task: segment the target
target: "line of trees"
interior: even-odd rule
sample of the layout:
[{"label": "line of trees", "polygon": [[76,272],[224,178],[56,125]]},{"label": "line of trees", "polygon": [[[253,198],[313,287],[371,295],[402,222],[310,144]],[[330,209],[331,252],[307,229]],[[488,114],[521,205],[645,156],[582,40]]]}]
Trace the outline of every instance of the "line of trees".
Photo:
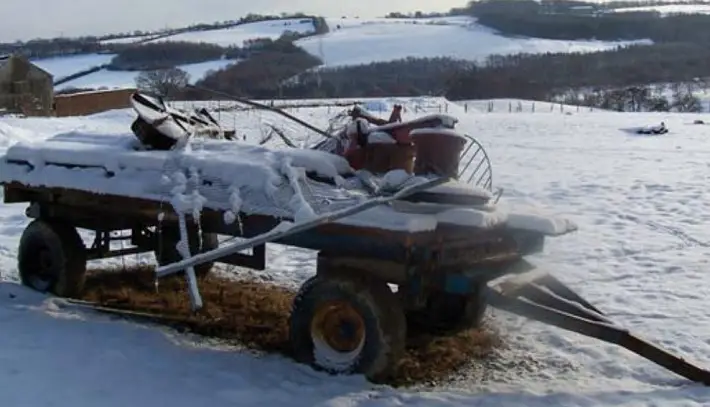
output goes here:
[{"label": "line of trees", "polygon": [[[299,74],[322,64],[321,60],[295,45],[291,39],[282,37],[274,41],[269,40],[261,43],[259,49],[243,61],[209,73],[195,84],[199,87],[203,87],[231,94],[256,98],[269,98],[282,97],[283,83]],[[186,99],[209,99],[213,95],[189,88],[182,97]]]},{"label": "line of trees", "polygon": [[[540,0],[538,6],[533,10],[546,13],[565,14],[580,14],[597,15],[603,13],[613,12],[618,9],[629,8],[643,8],[663,6],[694,5],[710,5],[710,0],[628,0],[600,2],[590,2],[575,0]],[[454,16],[469,15],[473,14],[474,3],[472,0],[467,6],[452,8],[447,12],[423,12],[419,11],[413,12],[391,12],[385,15],[385,18],[396,18],[400,19],[409,18],[434,18],[450,16]],[[507,11],[506,7],[513,11],[519,11],[516,7],[518,3],[512,3],[508,0],[496,0],[500,3],[508,2],[501,7],[501,12]]]},{"label": "line of trees", "polygon": [[[649,39],[655,42],[690,42],[704,44],[710,43],[710,15],[700,14],[679,14],[662,17],[660,13],[653,11],[612,13],[586,12],[572,7],[577,4],[591,4],[589,3],[523,0],[483,0],[469,3],[467,13],[477,18],[479,23],[495,29],[505,34],[554,39],[572,40],[580,39],[615,40],[632,40]],[[590,5],[593,9],[598,11],[598,6]]]},{"label": "line of trees", "polygon": [[220,59],[227,54],[237,51],[230,49],[226,49],[218,45],[207,43],[179,42],[162,41],[162,42],[149,43],[132,47],[127,47],[112,58],[109,69],[113,70],[136,71],[163,69],[170,68],[181,65]]},{"label": "line of trees", "polygon": [[684,112],[703,112],[703,107],[701,101],[694,93],[700,90],[707,91],[708,83],[704,81],[695,81],[687,83],[673,83],[668,85],[654,86],[635,86],[617,89],[593,90],[580,93],[572,91],[558,99],[561,103],[582,106],[586,106],[622,112],[665,112],[669,111]]},{"label": "line of trees", "polygon": [[449,92],[448,85],[449,79],[459,72],[463,72],[475,66],[472,62],[447,58],[409,58],[386,62],[376,62],[362,65],[319,69],[303,73],[293,78],[286,83],[282,93],[290,97],[324,98],[347,97],[415,96],[422,95],[445,95]]},{"label": "line of trees", "polygon": [[698,44],[673,44],[669,43],[646,46],[636,45],[609,51],[586,53],[565,53],[530,55],[522,54],[490,57],[485,65],[476,66],[455,75],[448,89],[447,96],[459,99],[478,97],[482,98],[513,97],[546,100],[569,89],[594,88],[619,88],[656,83],[687,82],[707,76],[710,63],[710,46]]},{"label": "line of trees", "polygon": [[676,1],[674,0],[670,1],[666,0],[645,0],[637,1],[631,0],[617,1],[613,0],[600,4],[607,9],[633,8],[644,7],[666,6],[685,5],[710,5],[710,0],[680,0]]},{"label": "line of trees", "polygon": [[[648,46],[632,46],[615,50],[590,53],[562,53],[502,55],[491,56],[482,64],[446,58],[409,58],[396,61],[371,63],[365,65],[315,69],[304,72],[282,68],[266,68],[266,59],[255,59],[250,63],[240,63],[207,77],[203,82],[206,86],[241,95],[263,98],[293,98],[393,96],[439,95],[454,99],[517,98],[544,100],[551,100],[572,90],[585,89],[618,89],[654,83],[682,83],[709,76],[707,69],[710,64],[710,47],[696,44],[659,44]],[[268,86],[262,86],[253,94],[253,82],[266,83],[262,76],[267,69],[275,73]],[[315,67],[318,61],[307,57],[305,52],[291,44],[294,54],[308,61],[304,66]]]}]

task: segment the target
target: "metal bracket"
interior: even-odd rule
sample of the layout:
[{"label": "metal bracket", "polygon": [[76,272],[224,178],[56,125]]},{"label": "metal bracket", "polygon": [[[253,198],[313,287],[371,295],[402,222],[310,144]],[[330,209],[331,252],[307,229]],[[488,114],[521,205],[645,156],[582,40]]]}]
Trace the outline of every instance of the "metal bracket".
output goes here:
[{"label": "metal bracket", "polygon": [[33,202],[27,207],[25,211],[25,215],[30,218],[36,219],[40,217],[41,215],[41,207],[38,202]]}]

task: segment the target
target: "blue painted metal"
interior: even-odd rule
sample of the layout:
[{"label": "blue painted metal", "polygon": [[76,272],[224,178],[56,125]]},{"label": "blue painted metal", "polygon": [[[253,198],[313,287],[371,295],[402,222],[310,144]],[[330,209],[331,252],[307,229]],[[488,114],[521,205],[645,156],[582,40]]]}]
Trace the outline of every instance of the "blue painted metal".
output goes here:
[{"label": "blue painted metal", "polygon": [[447,274],[444,279],[444,286],[443,288],[446,293],[463,295],[468,294],[474,291],[476,286],[473,278],[464,274]]}]

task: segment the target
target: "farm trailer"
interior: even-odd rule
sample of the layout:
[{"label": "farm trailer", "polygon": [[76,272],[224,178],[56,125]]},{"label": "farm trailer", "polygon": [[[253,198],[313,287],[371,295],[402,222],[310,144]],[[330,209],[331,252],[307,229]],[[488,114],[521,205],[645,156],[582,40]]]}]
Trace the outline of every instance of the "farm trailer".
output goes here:
[{"label": "farm trailer", "polygon": [[[710,373],[615,326],[598,310],[552,276],[539,273],[524,257],[542,251],[546,237],[544,233],[504,228],[486,230],[454,225],[439,225],[435,230],[418,232],[397,231],[329,222],[324,222],[315,227],[276,239],[271,242],[318,251],[317,273],[302,285],[294,300],[290,322],[290,338],[296,360],[333,373],[361,373],[375,381],[386,377],[396,365],[404,349],[408,325],[440,334],[478,326],[488,305],[568,330],[620,345],[693,381],[710,384]],[[178,216],[171,208],[157,201],[94,193],[74,189],[37,187],[11,182],[4,185],[4,203],[29,203],[26,213],[32,220],[19,240],[18,265],[22,282],[33,289],[70,297],[81,293],[88,260],[154,251],[159,264],[169,267],[181,261],[175,246],[179,238]],[[201,237],[194,226],[189,229],[191,253],[218,254],[218,234],[257,239],[273,230],[282,221],[276,217],[241,214],[241,225],[224,223],[222,211],[205,209],[201,215]],[[219,262],[260,270],[266,269],[265,243],[254,245],[252,254],[213,255]],[[111,248],[111,231],[131,230],[130,241],[134,247],[118,250]],[[95,232],[94,244],[86,248],[77,232],[78,227]],[[199,275],[211,269],[213,259],[208,260],[196,265]],[[507,275],[518,275],[499,283],[493,281]],[[387,284],[396,284],[399,288],[395,294]]]}]

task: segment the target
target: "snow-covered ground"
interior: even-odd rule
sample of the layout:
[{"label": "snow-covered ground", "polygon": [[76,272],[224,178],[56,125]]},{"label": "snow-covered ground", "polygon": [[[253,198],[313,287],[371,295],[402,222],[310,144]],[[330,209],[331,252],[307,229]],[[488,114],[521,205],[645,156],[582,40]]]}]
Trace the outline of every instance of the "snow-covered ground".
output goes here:
[{"label": "snow-covered ground", "polygon": [[103,40],[99,43],[106,44],[128,44],[144,40],[150,37],[157,36],[156,33],[152,35],[140,35],[120,38],[116,38],[108,40]]},{"label": "snow-covered ground", "polygon": [[648,6],[636,7],[620,8],[612,10],[615,12],[630,12],[653,11],[659,11],[662,15],[677,14],[710,14],[710,5],[702,5],[679,4],[675,5]]},{"label": "snow-covered ground", "polygon": [[[418,19],[387,19],[383,18],[365,19],[343,18],[326,18],[331,32],[321,36],[314,36],[299,40],[297,44],[310,53],[323,59],[327,66],[341,66],[386,61],[410,57],[448,57],[476,61],[481,61],[490,55],[499,54],[562,52],[588,52],[614,48],[632,42],[578,41],[567,41],[532,38],[508,37],[499,34],[494,30],[478,24],[474,18],[463,17],[454,17]],[[648,41],[638,41],[638,43],[648,43]]]},{"label": "snow-covered ground", "polygon": [[[99,88],[103,87],[110,88],[132,88],[136,86],[135,78],[141,73],[137,71],[118,71],[102,69],[102,70],[78,78],[64,83],[55,87],[56,91],[69,88]],[[188,73],[190,77],[190,82],[193,83],[201,79],[211,71],[218,70],[238,62],[237,60],[230,60],[224,59],[191,64],[181,65],[177,67]]]},{"label": "snow-covered ground", "polygon": [[114,54],[102,54],[95,53],[91,54],[87,54],[39,59],[31,61],[42,69],[52,74],[55,80],[78,72],[93,67],[108,64],[114,56]]},{"label": "snow-covered ground", "polygon": [[[155,39],[149,42],[172,41],[201,42],[211,43],[223,46],[242,46],[245,40],[257,38],[267,38],[276,39],[287,31],[295,32],[301,34],[312,33],[315,29],[312,19],[308,18],[291,18],[266,21],[261,21],[243,24],[228,28],[210,30],[186,32]],[[116,43],[131,43],[146,39],[154,35],[146,35],[101,41],[105,44]]]},{"label": "snow-covered ground", "polygon": [[287,19],[268,21],[262,21],[216,30],[186,32],[154,40],[149,42],[172,41],[201,42],[214,44],[225,47],[232,46],[242,46],[244,41],[256,38],[266,38],[275,39],[282,35],[284,32],[289,31],[301,34],[307,34],[315,31],[313,20],[309,18],[302,19]]},{"label": "snow-covered ground", "polygon": [[[15,258],[19,235],[27,222],[22,204],[1,204],[0,209],[0,315],[4,325],[0,339],[0,383],[4,404],[20,407],[59,404],[81,407],[168,404],[174,406],[212,405],[312,405],[541,406],[704,406],[710,399],[710,389],[690,383],[622,349],[493,310],[488,312],[509,346],[494,364],[503,369],[481,381],[466,379],[424,391],[402,390],[369,385],[361,377],[331,377],[277,356],[258,356],[220,343],[210,344],[158,329],[110,319],[76,309],[18,286]],[[533,204],[572,218],[581,229],[574,234],[550,240],[545,253],[534,258],[539,267],[556,275],[621,324],[642,336],[710,368],[710,312],[707,307],[710,286],[707,271],[710,261],[710,204],[709,125],[691,125],[695,119],[707,119],[706,115],[587,112],[559,114],[464,113],[463,107],[450,103],[448,112],[460,118],[459,127],[483,142],[494,165],[494,186],[505,188],[504,202]],[[126,132],[133,115],[130,111],[115,111],[84,118],[40,119],[0,118],[0,154],[15,141],[39,139],[70,130]],[[268,273],[275,282],[295,286],[314,273],[314,253],[275,246],[269,248],[269,272],[250,272],[256,276]],[[243,112],[240,117],[251,132],[249,139],[258,140],[257,122],[282,123],[283,118],[269,113]],[[324,128],[336,107],[294,109],[294,113]],[[631,135],[619,129],[656,124],[664,120],[671,133],[651,137]],[[427,112],[420,107],[435,105],[424,100],[408,99],[405,119]],[[292,138],[304,133],[290,124],[286,128]],[[152,262],[151,255],[139,259]]]},{"label": "snow-covered ground", "polygon": [[[53,75],[55,81],[56,80],[89,68],[99,66],[110,63],[115,54],[85,54],[79,55],[32,60],[36,65]],[[139,73],[135,71],[116,71],[103,69],[59,85],[54,89],[59,90],[70,88],[130,88],[136,86],[135,79]],[[239,61],[223,59],[192,64],[178,66],[190,75],[190,80],[194,82],[202,78],[210,71],[220,69]]]}]

